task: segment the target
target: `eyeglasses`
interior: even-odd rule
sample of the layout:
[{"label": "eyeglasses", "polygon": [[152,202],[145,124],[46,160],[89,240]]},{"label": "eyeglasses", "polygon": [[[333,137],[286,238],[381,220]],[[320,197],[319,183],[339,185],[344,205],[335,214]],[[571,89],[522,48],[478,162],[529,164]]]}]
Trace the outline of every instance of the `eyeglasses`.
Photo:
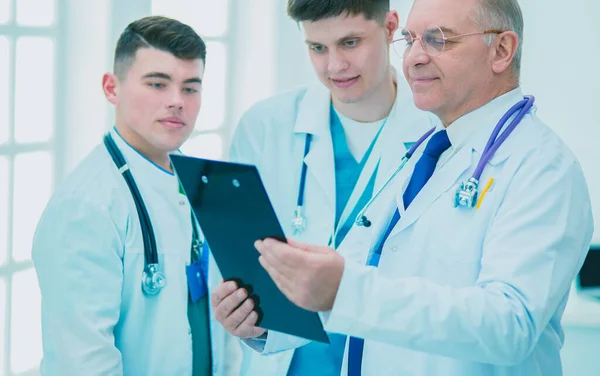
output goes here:
[{"label": "eyeglasses", "polygon": [[412,35],[412,34],[407,28],[401,28],[400,31],[402,38],[397,39],[392,42],[395,52],[403,59],[409,51],[415,41],[419,40],[424,51],[429,55],[433,57],[439,56],[444,50],[447,43],[457,38],[475,35],[496,34],[500,34],[504,32],[500,30],[488,30],[446,37],[442,29],[439,26],[433,25],[427,28],[422,34],[420,38]]}]

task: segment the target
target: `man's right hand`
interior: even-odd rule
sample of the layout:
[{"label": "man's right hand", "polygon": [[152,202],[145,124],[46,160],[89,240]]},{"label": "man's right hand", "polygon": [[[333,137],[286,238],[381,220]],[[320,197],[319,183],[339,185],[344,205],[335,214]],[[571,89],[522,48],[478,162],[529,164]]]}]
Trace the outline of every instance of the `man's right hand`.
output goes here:
[{"label": "man's right hand", "polygon": [[236,283],[232,281],[228,281],[220,284],[214,289],[211,295],[211,304],[217,321],[231,334],[240,338],[254,338],[263,335],[266,331],[265,329],[255,326],[259,315],[254,310],[254,301],[248,298],[248,292],[242,288],[238,288]]}]

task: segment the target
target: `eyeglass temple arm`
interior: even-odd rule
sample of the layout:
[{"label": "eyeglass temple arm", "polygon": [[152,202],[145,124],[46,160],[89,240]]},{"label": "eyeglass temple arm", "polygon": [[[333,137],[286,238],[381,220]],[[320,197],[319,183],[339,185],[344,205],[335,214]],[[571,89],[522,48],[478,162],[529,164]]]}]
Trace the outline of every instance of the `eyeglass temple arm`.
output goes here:
[{"label": "eyeglass temple arm", "polygon": [[505,32],[505,31],[493,29],[489,30],[486,30],[479,32],[470,33],[447,37],[443,38],[446,40],[462,37],[474,35],[485,34],[501,34]]}]

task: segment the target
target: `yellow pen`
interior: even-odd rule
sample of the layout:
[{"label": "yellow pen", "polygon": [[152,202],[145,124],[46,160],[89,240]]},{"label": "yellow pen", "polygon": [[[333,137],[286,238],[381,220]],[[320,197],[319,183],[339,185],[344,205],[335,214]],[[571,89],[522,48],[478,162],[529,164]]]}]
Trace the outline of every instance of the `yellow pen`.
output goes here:
[{"label": "yellow pen", "polygon": [[480,208],[482,202],[485,195],[492,185],[494,181],[494,178],[490,178],[487,183],[480,196],[476,206],[476,210]]}]

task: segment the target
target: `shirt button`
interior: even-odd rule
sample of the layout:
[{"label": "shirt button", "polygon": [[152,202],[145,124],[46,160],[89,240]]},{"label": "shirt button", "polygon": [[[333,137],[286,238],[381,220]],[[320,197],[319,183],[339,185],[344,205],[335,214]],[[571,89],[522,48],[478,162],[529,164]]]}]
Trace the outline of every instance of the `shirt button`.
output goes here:
[{"label": "shirt button", "polygon": [[183,206],[187,203],[185,201],[181,200],[180,202],[179,200],[179,205],[182,206]]},{"label": "shirt button", "polygon": [[392,246],[391,251],[393,252],[397,252],[398,248],[397,246]]},{"label": "shirt button", "polygon": [[188,335],[191,335],[191,328],[188,328]]}]

